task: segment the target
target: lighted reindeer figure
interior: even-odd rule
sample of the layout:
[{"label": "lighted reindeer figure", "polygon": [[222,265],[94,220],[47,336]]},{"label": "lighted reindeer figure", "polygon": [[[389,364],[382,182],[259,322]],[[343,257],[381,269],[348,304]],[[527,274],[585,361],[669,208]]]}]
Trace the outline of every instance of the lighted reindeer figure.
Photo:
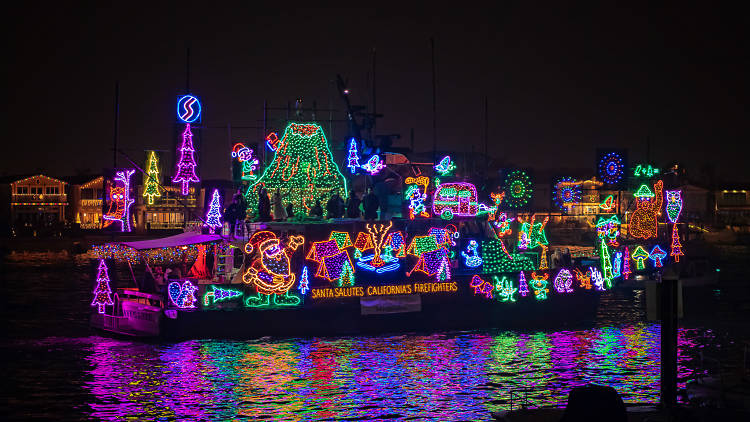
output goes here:
[{"label": "lighted reindeer figure", "polygon": [[642,185],[640,189],[635,193],[636,201],[636,208],[631,217],[629,224],[629,232],[633,237],[643,239],[648,239],[657,237],[657,230],[658,226],[657,217],[661,210],[663,198],[663,183],[660,179],[654,186],[654,193],[651,193],[646,185]]},{"label": "lighted reindeer figure", "polygon": [[246,305],[252,307],[269,306],[271,302],[271,296],[273,296],[273,304],[283,306],[292,306],[300,303],[300,298],[289,294],[289,290],[295,283],[295,274],[291,272],[290,258],[294,253],[304,242],[304,236],[290,236],[285,247],[273,232],[265,231],[255,232],[245,247],[245,252],[250,254],[257,250],[259,257],[252,264],[243,275],[243,282],[254,285],[258,293],[258,297],[249,297],[246,301]]}]

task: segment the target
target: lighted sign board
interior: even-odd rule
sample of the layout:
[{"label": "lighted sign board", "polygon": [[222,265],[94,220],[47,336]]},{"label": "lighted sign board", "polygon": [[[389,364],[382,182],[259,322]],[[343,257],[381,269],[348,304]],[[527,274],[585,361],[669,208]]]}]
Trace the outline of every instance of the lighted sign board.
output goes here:
[{"label": "lighted sign board", "polygon": [[190,94],[180,97],[177,103],[177,116],[180,121],[184,123],[192,123],[198,121],[201,116],[201,105],[198,99]]}]

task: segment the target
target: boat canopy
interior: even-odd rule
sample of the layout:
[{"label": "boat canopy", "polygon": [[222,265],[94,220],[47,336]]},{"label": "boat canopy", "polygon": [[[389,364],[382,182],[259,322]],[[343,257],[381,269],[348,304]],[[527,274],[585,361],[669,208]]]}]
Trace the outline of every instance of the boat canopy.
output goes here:
[{"label": "boat canopy", "polygon": [[162,248],[182,246],[212,242],[218,241],[222,239],[222,236],[213,234],[204,234],[187,232],[168,237],[148,240],[127,242],[119,242],[120,244],[136,250],[141,250]]}]

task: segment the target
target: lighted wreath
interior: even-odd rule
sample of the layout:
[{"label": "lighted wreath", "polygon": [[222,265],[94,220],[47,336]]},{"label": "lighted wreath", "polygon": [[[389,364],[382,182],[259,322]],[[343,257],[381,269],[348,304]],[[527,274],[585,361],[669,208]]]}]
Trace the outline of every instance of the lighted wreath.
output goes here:
[{"label": "lighted wreath", "polygon": [[602,157],[599,164],[599,174],[602,181],[608,184],[616,184],[623,178],[625,171],[625,165],[622,156],[616,152],[609,152]]},{"label": "lighted wreath", "polygon": [[560,210],[565,211],[567,206],[580,203],[582,195],[581,182],[575,180],[569,177],[565,177],[560,179],[555,183],[553,193],[553,199],[556,205]]},{"label": "lighted wreath", "polygon": [[521,207],[527,204],[531,198],[533,190],[529,176],[523,170],[514,170],[506,176],[504,186],[505,184],[505,203],[508,207],[513,208]]}]

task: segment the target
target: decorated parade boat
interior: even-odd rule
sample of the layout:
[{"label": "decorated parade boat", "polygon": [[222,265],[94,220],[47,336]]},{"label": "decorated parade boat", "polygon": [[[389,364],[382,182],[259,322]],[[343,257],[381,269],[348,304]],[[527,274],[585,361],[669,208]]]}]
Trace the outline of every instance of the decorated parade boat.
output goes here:
[{"label": "decorated parade boat", "polygon": [[[272,191],[299,212],[284,221],[235,225],[222,220],[219,192],[214,190],[200,230],[166,238],[135,242],[116,242],[95,247],[92,254],[96,257],[92,326],[113,333],[136,336],[160,336],[173,338],[295,336],[424,330],[547,326],[591,321],[595,317],[601,292],[634,275],[659,271],[670,255],[676,262],[683,255],[677,229],[682,203],[678,190],[663,192],[663,182],[652,175],[633,194],[635,208],[626,225],[621,224],[622,215],[630,206],[621,191],[627,164],[618,152],[603,153],[599,166],[600,180],[593,183],[621,190],[604,198],[594,194],[595,215],[585,216],[579,244],[571,243],[554,231],[564,231],[566,213],[581,205],[585,181],[565,177],[554,184],[554,200],[561,213],[534,213],[531,208],[533,185],[528,171],[509,169],[495,192],[482,192],[466,177],[454,176],[456,166],[448,155],[425,172],[408,165],[398,194],[403,202],[402,218],[375,219],[365,211],[365,218],[309,218],[315,207],[340,193],[345,199],[351,193],[318,123],[289,123],[282,135],[270,134],[265,145],[275,154],[261,174],[256,173],[259,162],[245,145],[237,144],[231,153],[241,165],[249,216],[264,216]],[[187,120],[175,181],[186,195],[197,180],[190,124]],[[129,231],[129,172],[117,171],[108,195],[123,206],[104,220],[117,222],[122,231]],[[377,153],[365,159],[358,154],[361,146],[352,138],[345,164],[352,174],[374,177],[387,166]],[[666,247],[658,226],[671,226],[671,247]],[[143,195],[160,193],[156,187]]]}]

